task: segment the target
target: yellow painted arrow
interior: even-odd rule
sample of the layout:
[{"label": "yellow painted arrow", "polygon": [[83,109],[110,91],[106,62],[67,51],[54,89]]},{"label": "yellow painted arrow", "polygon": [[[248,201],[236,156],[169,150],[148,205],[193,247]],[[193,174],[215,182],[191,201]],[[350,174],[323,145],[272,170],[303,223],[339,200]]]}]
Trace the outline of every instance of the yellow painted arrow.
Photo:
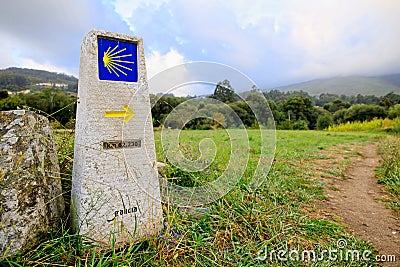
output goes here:
[{"label": "yellow painted arrow", "polygon": [[107,111],[104,113],[104,117],[111,118],[124,118],[123,122],[127,123],[135,116],[135,112],[134,111],[130,109],[128,105],[124,105],[123,109],[125,110],[123,111]]}]

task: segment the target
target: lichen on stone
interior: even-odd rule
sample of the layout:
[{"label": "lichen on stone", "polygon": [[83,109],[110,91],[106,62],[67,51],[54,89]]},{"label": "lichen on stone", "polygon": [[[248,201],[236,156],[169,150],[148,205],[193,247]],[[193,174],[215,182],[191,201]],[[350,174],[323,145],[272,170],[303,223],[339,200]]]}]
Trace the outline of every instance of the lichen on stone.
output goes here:
[{"label": "lichen on stone", "polygon": [[41,235],[56,226],[55,222],[59,222],[64,210],[64,203],[62,195],[60,174],[54,138],[47,118],[30,111],[8,111],[0,113],[0,218],[0,255],[15,255],[18,251],[29,249],[40,241]]}]

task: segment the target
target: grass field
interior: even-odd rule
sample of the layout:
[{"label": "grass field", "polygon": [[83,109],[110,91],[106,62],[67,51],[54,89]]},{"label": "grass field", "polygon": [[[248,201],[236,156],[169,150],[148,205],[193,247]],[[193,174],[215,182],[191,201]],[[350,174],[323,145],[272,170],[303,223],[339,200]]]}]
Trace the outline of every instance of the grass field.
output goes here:
[{"label": "grass field", "polygon": [[[274,251],[295,249],[299,251],[313,250],[321,251],[337,248],[337,241],[343,239],[347,241],[347,249],[356,250],[374,250],[369,244],[356,238],[336,220],[329,220],[319,216],[317,206],[319,200],[325,199],[323,192],[325,184],[321,177],[340,176],[342,168],[354,157],[358,156],[356,151],[347,155],[345,161],[335,163],[334,167],[317,172],[316,160],[328,156],[322,152],[334,147],[349,148],[354,145],[377,140],[385,134],[378,132],[351,132],[347,133],[315,131],[277,131],[276,152],[274,162],[268,175],[261,186],[253,192],[249,190],[248,181],[256,166],[259,150],[260,137],[256,130],[248,130],[250,145],[250,158],[243,177],[239,182],[227,195],[207,206],[202,213],[192,213],[167,205],[163,205],[165,222],[163,231],[157,236],[148,237],[140,243],[134,244],[122,250],[96,251],[87,239],[75,236],[69,230],[68,216],[63,224],[63,228],[49,234],[51,239],[31,250],[4,261],[3,264],[18,266],[66,265],[75,266],[311,266],[311,262],[303,261],[281,261],[275,252],[271,258],[269,252]],[[184,172],[173,166],[166,166],[163,174],[169,177],[181,177],[176,183],[189,186],[197,186],[217,178],[225,167],[230,156],[230,138],[223,129],[214,131],[182,131],[180,138],[180,146],[186,156],[191,159],[198,159],[198,142],[205,138],[213,138],[217,150],[214,162],[210,164],[201,172]],[[59,157],[66,200],[68,205],[73,153],[73,135],[66,132],[57,134]],[[329,261],[326,256],[325,261],[314,262],[314,266],[375,266],[370,262]],[[158,161],[168,162],[162,150],[160,132],[155,132],[155,137]],[[263,258],[265,251],[269,257]]]}]

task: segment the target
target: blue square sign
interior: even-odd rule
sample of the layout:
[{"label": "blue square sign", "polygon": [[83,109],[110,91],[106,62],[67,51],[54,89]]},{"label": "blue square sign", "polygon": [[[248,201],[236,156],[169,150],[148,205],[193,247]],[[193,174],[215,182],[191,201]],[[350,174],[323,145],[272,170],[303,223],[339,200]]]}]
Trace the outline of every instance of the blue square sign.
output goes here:
[{"label": "blue square sign", "polygon": [[133,82],[137,82],[138,80],[137,44],[118,40],[107,39],[98,37],[98,61],[99,79],[102,80],[116,81]]}]

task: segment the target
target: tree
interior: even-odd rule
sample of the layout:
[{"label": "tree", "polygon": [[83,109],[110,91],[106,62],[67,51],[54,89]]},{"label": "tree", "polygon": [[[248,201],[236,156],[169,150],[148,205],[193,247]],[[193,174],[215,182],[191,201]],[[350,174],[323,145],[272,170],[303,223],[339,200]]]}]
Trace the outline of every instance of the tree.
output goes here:
[{"label": "tree", "polygon": [[310,129],[308,127],[308,122],[304,120],[299,120],[293,123],[293,130],[306,130]]},{"label": "tree", "polygon": [[53,99],[54,103],[52,116],[57,120],[64,125],[70,121],[70,120],[75,118],[75,106],[76,98],[74,97],[68,97],[65,93],[61,91],[57,91],[55,94]]},{"label": "tree", "polygon": [[322,130],[327,128],[331,125],[333,124],[333,120],[331,115],[330,115],[325,114],[318,117],[316,127],[318,130]]},{"label": "tree", "polygon": [[46,100],[42,95],[41,93],[32,93],[34,94],[29,94],[25,96],[24,96],[27,106],[40,110],[41,110],[47,113],[49,112],[48,105],[47,101]]},{"label": "tree", "polygon": [[323,107],[324,109],[330,111],[328,112],[334,113],[339,110],[342,109],[346,109],[350,107],[352,105],[348,102],[344,102],[340,99],[335,99],[333,102],[325,104]]},{"label": "tree", "polygon": [[8,97],[9,97],[8,91],[4,90],[3,90],[1,91],[0,92],[0,100],[3,99],[7,98]]},{"label": "tree", "polygon": [[382,97],[379,103],[379,105],[383,106],[388,108],[396,104],[400,104],[400,95],[396,94],[392,92]]},{"label": "tree", "polygon": [[282,109],[287,115],[288,120],[297,120],[302,119],[306,120],[305,111],[307,107],[303,97],[299,96],[295,96],[283,102]]},{"label": "tree", "polygon": [[8,97],[0,100],[0,110],[13,110],[20,109],[26,104],[24,100],[17,96],[11,96],[13,97]]},{"label": "tree", "polygon": [[75,107],[76,97],[69,97],[63,92],[59,90],[55,90],[53,87],[49,89],[44,89],[43,91],[31,94],[24,96],[27,105],[35,109],[40,110],[46,113],[51,116],[50,119],[54,119],[58,121],[62,124],[65,124],[69,121],[75,117]]},{"label": "tree", "polygon": [[283,113],[283,117],[286,117],[288,121],[297,121],[302,120],[306,122],[309,129],[315,129],[318,116],[318,111],[314,107],[311,100],[305,97],[301,96],[296,96],[280,103],[280,109]]},{"label": "tree", "polygon": [[393,106],[389,109],[388,118],[393,119],[398,118],[396,117],[400,117],[400,104],[397,104]]},{"label": "tree", "polygon": [[335,124],[340,124],[346,122],[345,117],[347,111],[346,109],[342,109],[337,111],[333,114],[333,120]]},{"label": "tree", "polygon": [[30,83],[29,82],[26,77],[21,75],[16,74],[12,74],[2,73],[4,74],[0,74],[0,86],[11,86],[11,85],[16,87],[19,88],[26,86]]},{"label": "tree", "polygon": [[186,98],[178,97],[176,97],[172,95],[164,95],[159,98],[158,97],[154,95],[150,95],[150,99],[152,106],[151,113],[152,111],[153,123],[153,127],[157,127],[163,124],[166,118],[171,111],[177,106],[187,100]]},{"label": "tree", "polygon": [[384,107],[387,108],[391,108],[389,107],[393,106],[393,102],[388,98],[384,97],[384,98],[380,100],[379,105]]},{"label": "tree", "polygon": [[[242,122],[245,126],[250,127],[253,125],[256,120],[255,116],[250,108],[245,101],[236,101],[236,102],[229,104],[229,105],[241,120]],[[231,117],[235,117],[233,116],[228,116]],[[239,124],[235,125],[238,126],[238,125]]]},{"label": "tree", "polygon": [[358,121],[362,122],[363,121],[367,121],[371,120],[375,118],[385,118],[387,114],[386,110],[383,107],[376,105],[356,104],[349,108],[346,112],[344,117],[345,121]]},{"label": "tree", "polygon": [[321,94],[320,94],[316,102],[316,105],[320,106],[324,106],[325,104],[330,103],[339,98],[338,97],[338,96],[334,94],[327,93],[323,93]]},{"label": "tree", "polygon": [[269,104],[263,94],[255,90],[253,90],[246,96],[245,100],[246,102],[255,114],[257,118],[258,123],[263,126],[267,124],[268,120],[273,118],[271,109],[269,108]]},{"label": "tree", "polygon": [[281,116],[281,115],[276,104],[273,100],[268,100],[268,104],[271,110],[273,116],[274,117],[270,119],[273,119],[278,122],[279,120],[280,122]]},{"label": "tree", "polygon": [[236,101],[236,97],[234,91],[234,90],[231,86],[229,81],[225,79],[224,81],[218,83],[213,94],[210,97],[218,100],[225,103],[232,103]]},{"label": "tree", "polygon": [[213,117],[214,122],[213,123],[213,128],[216,129],[223,127],[224,129],[227,125],[226,119],[225,116],[221,113],[218,112],[214,113],[212,117]]}]

